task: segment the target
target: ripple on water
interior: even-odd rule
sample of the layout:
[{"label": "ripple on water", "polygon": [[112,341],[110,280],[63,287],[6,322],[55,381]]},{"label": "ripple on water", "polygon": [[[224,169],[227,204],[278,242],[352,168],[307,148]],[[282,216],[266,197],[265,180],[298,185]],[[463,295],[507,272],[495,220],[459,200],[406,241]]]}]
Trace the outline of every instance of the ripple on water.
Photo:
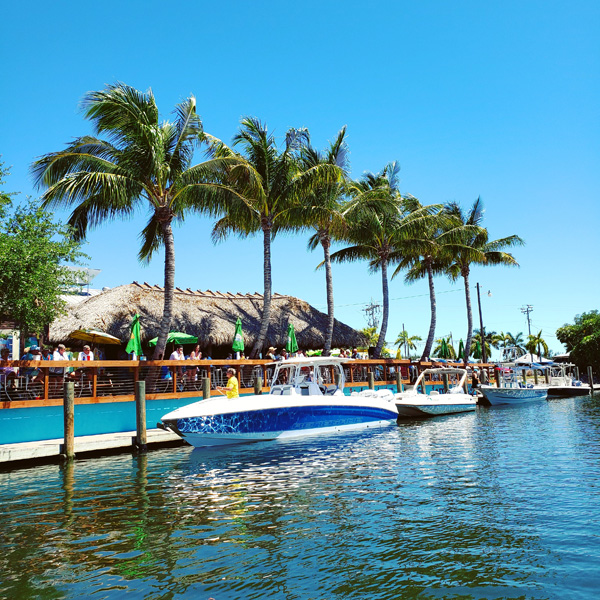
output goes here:
[{"label": "ripple on water", "polygon": [[599,507],[600,449],[600,398],[547,401],[517,408],[478,409],[475,413],[427,421],[410,421],[382,430],[209,450],[173,449],[156,451],[142,457],[118,456],[77,462],[69,467],[46,466],[0,474],[1,595],[8,598],[114,598],[213,597],[217,600],[244,598],[596,598],[600,544],[596,522]]}]

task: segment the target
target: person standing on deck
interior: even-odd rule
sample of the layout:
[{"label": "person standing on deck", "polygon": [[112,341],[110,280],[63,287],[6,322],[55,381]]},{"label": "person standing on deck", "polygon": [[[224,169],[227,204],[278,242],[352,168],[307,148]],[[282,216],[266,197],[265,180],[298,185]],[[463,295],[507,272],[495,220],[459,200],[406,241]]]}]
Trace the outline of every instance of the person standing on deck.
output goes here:
[{"label": "person standing on deck", "polygon": [[228,399],[235,398],[239,397],[239,384],[236,375],[235,369],[229,367],[226,372],[228,377],[227,386],[225,387],[217,387],[218,390],[225,391]]}]

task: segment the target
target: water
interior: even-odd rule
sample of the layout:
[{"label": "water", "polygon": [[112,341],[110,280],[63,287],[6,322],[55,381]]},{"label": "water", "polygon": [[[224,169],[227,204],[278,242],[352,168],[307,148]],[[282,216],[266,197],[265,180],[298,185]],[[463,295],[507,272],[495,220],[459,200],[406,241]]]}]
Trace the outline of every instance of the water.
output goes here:
[{"label": "water", "polygon": [[0,474],[0,597],[14,599],[40,598],[281,599],[426,599],[515,598],[592,599],[600,594],[600,528],[600,396],[589,398],[552,400],[515,408],[482,408],[475,413],[408,423],[383,429],[294,441],[195,451],[187,447],[156,451],[142,458],[125,455],[76,462],[71,467],[43,466]]}]

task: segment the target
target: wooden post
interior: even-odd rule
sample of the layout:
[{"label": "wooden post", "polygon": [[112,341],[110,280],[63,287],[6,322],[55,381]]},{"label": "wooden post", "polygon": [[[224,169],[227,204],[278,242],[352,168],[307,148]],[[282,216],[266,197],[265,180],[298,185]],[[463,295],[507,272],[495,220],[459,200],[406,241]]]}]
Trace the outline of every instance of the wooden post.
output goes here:
[{"label": "wooden post", "polygon": [[501,385],[501,373],[499,369],[496,369],[495,372],[496,383],[496,387],[500,387]]},{"label": "wooden post", "polygon": [[255,377],[254,384],[254,394],[259,396],[262,392],[262,378],[260,377]]},{"label": "wooden post", "polygon": [[399,393],[403,391],[402,376],[400,368],[399,367],[396,373],[396,384],[397,392]]},{"label": "wooden post", "polygon": [[202,387],[203,399],[207,399],[210,398],[210,380],[207,376],[202,379]]},{"label": "wooden post", "polygon": [[374,381],[374,373],[371,371],[369,371],[367,375],[368,387],[370,389],[374,389],[375,386]]},{"label": "wooden post", "polygon": [[141,381],[137,380],[135,384],[136,416],[136,438],[135,443],[139,452],[143,453],[147,452],[146,414],[146,404],[145,381]]},{"label": "wooden post", "polygon": [[588,375],[588,379],[590,387],[590,394],[593,394],[594,392],[593,381],[593,374],[592,367],[590,366],[588,366],[587,371]]},{"label": "wooden post", "polygon": [[68,460],[72,460],[75,458],[74,443],[74,381],[65,382],[64,391],[64,437],[63,456]]},{"label": "wooden post", "polygon": [[336,369],[334,373],[334,382],[337,387],[339,387],[340,383],[340,374],[338,370]]},{"label": "wooden post", "polygon": [[443,377],[443,384],[444,392],[447,393],[449,389],[448,374],[446,373],[444,373],[442,377]]},{"label": "wooden post", "polygon": [[550,383],[550,371],[551,370],[547,369],[544,371],[545,383],[549,385]]},{"label": "wooden post", "polygon": [[538,385],[538,371],[536,368],[534,371],[534,377],[535,385]]}]

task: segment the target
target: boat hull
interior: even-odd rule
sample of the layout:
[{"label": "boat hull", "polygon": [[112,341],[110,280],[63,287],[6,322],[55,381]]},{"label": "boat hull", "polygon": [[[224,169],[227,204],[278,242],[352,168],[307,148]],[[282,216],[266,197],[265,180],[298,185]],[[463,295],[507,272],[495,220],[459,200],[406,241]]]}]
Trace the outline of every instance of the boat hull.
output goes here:
[{"label": "boat hull", "polygon": [[543,388],[507,388],[487,386],[481,386],[480,389],[485,399],[492,405],[517,404],[521,404],[534,401],[545,400],[548,394],[548,390]]},{"label": "boat hull", "polygon": [[418,403],[412,403],[404,401],[398,402],[396,404],[399,418],[406,417],[429,417],[447,415],[475,411],[476,409],[476,402],[474,399],[473,402],[441,405],[440,404]]},{"label": "boat hull", "polygon": [[554,397],[570,397],[585,396],[590,395],[590,388],[586,385],[580,386],[548,386],[548,395]]},{"label": "boat hull", "polygon": [[302,405],[270,407],[219,413],[215,414],[177,415],[178,410],[162,418],[163,424],[195,447],[243,443],[290,438],[368,427],[378,427],[389,424],[398,417],[393,404],[388,407],[382,406],[362,406],[354,404],[313,404],[307,403]]}]

